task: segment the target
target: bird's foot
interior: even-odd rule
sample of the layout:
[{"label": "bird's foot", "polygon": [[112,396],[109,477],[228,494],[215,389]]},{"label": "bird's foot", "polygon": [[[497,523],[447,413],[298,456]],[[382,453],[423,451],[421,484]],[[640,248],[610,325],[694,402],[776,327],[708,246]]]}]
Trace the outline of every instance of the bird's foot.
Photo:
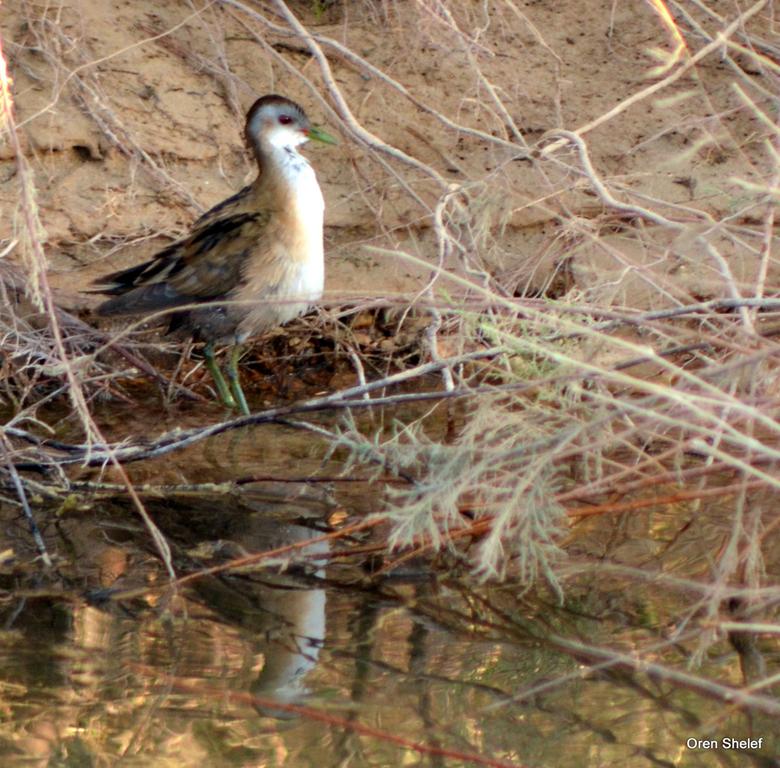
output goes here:
[{"label": "bird's foot", "polygon": [[241,347],[237,345],[232,348],[228,363],[227,370],[230,386],[238,408],[243,415],[248,416],[250,412],[240,381],[240,375],[238,369],[238,363],[242,353]]},{"label": "bird's foot", "polygon": [[[228,408],[232,410],[241,407],[237,403],[215,359],[212,343],[207,343],[204,349],[204,356],[207,367],[213,379],[221,401]],[[246,406],[244,401],[244,407]]]}]

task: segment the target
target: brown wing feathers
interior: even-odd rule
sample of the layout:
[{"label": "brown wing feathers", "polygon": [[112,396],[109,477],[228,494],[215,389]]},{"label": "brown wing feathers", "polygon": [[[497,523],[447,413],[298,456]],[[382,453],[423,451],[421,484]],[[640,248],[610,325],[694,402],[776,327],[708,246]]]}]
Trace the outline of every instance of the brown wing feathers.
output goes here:
[{"label": "brown wing feathers", "polygon": [[260,213],[234,213],[212,218],[218,209],[226,212],[238,202],[241,192],[208,212],[198,221],[203,223],[190,236],[167,247],[151,260],[140,265],[104,276],[93,283],[101,293],[114,296],[97,309],[101,315],[135,314],[184,305],[192,302],[219,298],[241,281],[241,266],[246,253],[242,248],[235,249],[234,242],[242,238],[256,240],[247,230],[256,228],[266,218]]}]

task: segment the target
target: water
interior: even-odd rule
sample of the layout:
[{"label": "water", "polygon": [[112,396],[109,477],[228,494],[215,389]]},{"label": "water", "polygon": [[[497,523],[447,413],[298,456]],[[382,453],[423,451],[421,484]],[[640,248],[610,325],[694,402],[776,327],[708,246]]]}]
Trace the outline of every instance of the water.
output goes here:
[{"label": "water", "polygon": [[[685,634],[699,609],[695,592],[632,572],[642,565],[694,580],[708,572],[708,555],[729,529],[729,505],[685,514],[685,510],[650,510],[616,520],[590,520],[574,529],[564,573],[565,602],[544,586],[529,590],[520,583],[479,584],[456,559],[411,560],[382,578],[375,575],[388,562],[369,551],[383,536],[377,528],[358,529],[349,537],[328,538],[328,533],[362,520],[379,506],[376,486],[338,481],[339,461],[323,459],[323,446],[302,432],[268,427],[228,434],[164,459],[129,466],[136,483],[213,483],[244,479],[239,486],[143,494],[147,509],[170,543],[177,575],[218,569],[171,588],[146,530],[123,493],[110,492],[59,508],[35,508],[57,568],[48,574],[35,562],[25,525],[11,505],[2,507],[6,555],[0,559],[0,652],[2,656],[0,766],[379,766],[667,766],[780,765],[777,717],[756,709],[750,715],[724,703],[715,692],[613,663],[599,667],[594,648],[666,666],[699,681],[742,687],[746,663],[759,664],[761,679],[778,671],[780,654],[776,637],[763,637],[740,655],[723,635],[695,657],[703,633]],[[726,738],[763,739],[760,747],[733,750],[689,748],[686,741]],[[256,552],[277,554],[228,572],[218,567]],[[110,475],[84,469],[82,479],[109,481]],[[753,691],[772,701],[772,688]],[[328,478],[328,482],[300,482],[302,477]],[[132,410],[122,422],[132,432]]]}]

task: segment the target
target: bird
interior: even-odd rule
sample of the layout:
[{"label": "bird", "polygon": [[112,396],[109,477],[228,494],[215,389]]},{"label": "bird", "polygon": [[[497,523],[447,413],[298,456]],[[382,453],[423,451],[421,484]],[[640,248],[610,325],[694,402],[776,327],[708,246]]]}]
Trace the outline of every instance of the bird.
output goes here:
[{"label": "bird", "polygon": [[[313,167],[297,149],[309,140],[335,145],[335,138],[310,122],[303,109],[291,99],[272,93],[256,100],[246,115],[245,139],[257,162],[258,174],[254,181],[197,218],[190,231],[142,264],[97,278],[92,285],[94,292],[112,296],[96,308],[100,316],[143,315],[169,310],[169,332],[205,342],[204,357],[223,405],[250,415],[238,372],[241,345],[251,336],[285,323],[308,310],[322,295],[324,284],[324,252],[323,237],[324,199]],[[229,387],[214,357],[216,345],[232,345],[227,367]]]}]

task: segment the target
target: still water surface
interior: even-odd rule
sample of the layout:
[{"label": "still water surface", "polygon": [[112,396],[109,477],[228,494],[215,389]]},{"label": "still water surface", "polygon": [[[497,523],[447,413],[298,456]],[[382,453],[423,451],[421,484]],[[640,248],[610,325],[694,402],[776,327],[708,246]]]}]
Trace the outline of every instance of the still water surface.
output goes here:
[{"label": "still water surface", "polygon": [[[705,678],[742,686],[741,658],[726,641],[715,642],[692,668],[697,641],[672,635],[691,605],[691,596],[597,567],[607,545],[633,567],[662,552],[677,574],[695,576],[719,529],[719,512],[698,516],[668,544],[679,517],[663,510],[631,516],[618,533],[597,520],[577,532],[563,604],[551,590],[513,583],[479,585],[455,559],[410,563],[386,576],[375,576],[382,564],[364,556],[375,530],[331,541],[322,535],[377,510],[376,488],[298,482],[301,477],[337,477],[337,459],[323,462],[324,449],[308,436],[290,430],[265,428],[226,435],[175,456],[131,468],[137,481],[206,483],[246,477],[250,467],[276,479],[248,483],[229,495],[202,489],[144,498],[148,509],[170,543],[177,574],[187,574],[253,553],[292,547],[258,565],[203,575],[172,591],[145,529],[121,494],[95,496],[88,504],[36,509],[50,549],[59,558],[55,574],[46,574],[23,558],[27,532],[13,509],[3,512],[8,545],[17,557],[2,567],[0,766],[287,766],[321,768],[348,766],[711,766],[778,766],[778,722],[764,713],[747,716],[689,687],[610,666],[595,669],[592,658],[567,643],[631,653]],[[763,738],[762,747],[733,750],[688,748],[686,740],[726,738]],[[780,667],[778,645],[767,642],[760,650],[769,675]],[[87,471],[83,479],[110,479]]]}]

